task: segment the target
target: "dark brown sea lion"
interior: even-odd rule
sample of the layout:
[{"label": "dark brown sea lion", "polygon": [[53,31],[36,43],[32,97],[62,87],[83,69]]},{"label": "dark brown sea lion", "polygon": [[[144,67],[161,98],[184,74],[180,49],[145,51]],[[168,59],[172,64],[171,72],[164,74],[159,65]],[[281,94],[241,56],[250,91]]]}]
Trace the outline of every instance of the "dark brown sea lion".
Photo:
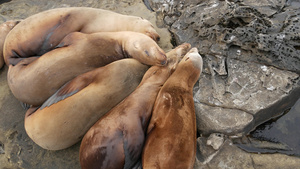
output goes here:
[{"label": "dark brown sea lion", "polygon": [[7,35],[20,21],[14,20],[10,21],[7,21],[1,24],[0,27],[0,68],[2,68],[4,64],[3,48],[5,40]]},{"label": "dark brown sea lion", "polygon": [[148,67],[134,59],[124,59],[112,63],[81,75],[69,82],[60,89],[52,96],[39,108],[32,107],[26,112],[25,119],[25,128],[28,135],[35,143],[45,149],[54,150],[58,150],[66,148],[78,142],[93,124],[102,116],[120,102],[127,96],[137,87]]},{"label": "dark brown sea lion", "polygon": [[165,83],[159,93],[156,99],[151,119],[148,127],[147,136],[143,152],[142,159],[143,169],[193,169],[196,151],[196,123],[193,96],[193,87],[199,77],[202,70],[202,59],[196,48],[192,48],[185,56],[178,65],[175,71]]},{"label": "dark brown sea lion", "polygon": [[71,33],[64,38],[59,45],[60,47],[44,54],[40,57],[34,57],[24,58],[17,64],[14,66],[9,64],[8,77],[8,84],[15,97],[22,102],[36,106],[40,105],[60,88],[64,84],[78,75],[120,59],[131,57],[136,59],[142,63],[149,65],[164,65],[166,62],[166,57],[164,51],[149,37],[141,33],[123,31],[125,32],[102,32],[90,34],[85,34],[77,32]]},{"label": "dark brown sea lion", "polygon": [[145,74],[140,84],[135,91],[110,111],[102,118],[92,126],[90,130],[87,132],[82,141],[80,149],[80,161],[82,169],[131,169],[139,159],[142,152],[145,136],[146,129],[149,121],[154,103],[159,90],[164,83],[176,67],[179,61],[190,48],[190,44],[184,44],[167,53],[168,59],[168,65],[164,67],[152,66]]},{"label": "dark brown sea lion", "polygon": [[11,64],[15,65],[23,58],[35,56],[40,56],[51,50],[55,49],[66,35],[73,32],[80,32],[88,34],[98,32],[106,32],[129,31],[139,32],[149,36],[155,40],[159,40],[159,36],[150,22],[140,17],[124,15],[105,10],[85,7],[72,7],[70,8],[59,8],[46,11],[30,16],[18,24],[14,29],[10,31],[6,38],[4,46],[4,58],[7,65]]}]

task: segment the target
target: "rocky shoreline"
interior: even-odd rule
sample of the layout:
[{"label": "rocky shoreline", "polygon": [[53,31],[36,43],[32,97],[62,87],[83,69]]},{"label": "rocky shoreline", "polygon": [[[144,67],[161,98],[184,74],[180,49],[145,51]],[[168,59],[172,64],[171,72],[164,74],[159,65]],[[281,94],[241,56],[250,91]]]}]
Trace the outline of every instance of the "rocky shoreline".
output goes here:
[{"label": "rocky shoreline", "polygon": [[[124,14],[140,16],[151,21],[155,25],[158,32],[161,36],[160,46],[167,51],[175,45],[187,42],[197,47],[204,60],[204,71],[194,89],[194,97],[197,121],[197,128],[199,133],[198,142],[197,156],[194,168],[297,168],[300,164],[300,158],[277,153],[273,154],[262,154],[248,153],[240,149],[232,142],[231,138],[240,137],[248,133],[260,124],[290,108],[300,97],[300,41],[300,10],[300,3],[292,0],[267,1],[247,0],[240,2],[215,0],[211,1],[201,0],[194,1],[190,0],[183,1],[169,0],[144,0],[145,4],[141,1],[135,0],[121,0],[107,1],[85,0],[40,1],[36,2],[32,0],[10,0],[0,3],[0,23],[12,19],[22,19],[39,12],[49,9],[61,7],[82,6],[107,9]],[[65,150],[57,151],[50,151],[44,150],[31,141],[24,130],[24,117],[25,111],[11,93],[6,82],[7,66],[0,71],[0,164],[0,168],[6,169],[13,168],[80,168],[78,157],[79,143]]]}]

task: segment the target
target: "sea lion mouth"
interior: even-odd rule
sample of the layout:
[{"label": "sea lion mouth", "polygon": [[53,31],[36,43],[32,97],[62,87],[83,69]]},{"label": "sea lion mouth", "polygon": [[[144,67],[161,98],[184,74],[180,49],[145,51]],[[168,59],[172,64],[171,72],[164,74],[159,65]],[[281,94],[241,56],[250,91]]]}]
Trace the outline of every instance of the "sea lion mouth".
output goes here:
[{"label": "sea lion mouth", "polygon": [[157,58],[158,61],[159,59],[159,64],[163,66],[167,64],[167,57],[165,53],[163,52],[165,51],[162,51],[157,48],[158,49],[156,49],[158,53],[156,58]]}]

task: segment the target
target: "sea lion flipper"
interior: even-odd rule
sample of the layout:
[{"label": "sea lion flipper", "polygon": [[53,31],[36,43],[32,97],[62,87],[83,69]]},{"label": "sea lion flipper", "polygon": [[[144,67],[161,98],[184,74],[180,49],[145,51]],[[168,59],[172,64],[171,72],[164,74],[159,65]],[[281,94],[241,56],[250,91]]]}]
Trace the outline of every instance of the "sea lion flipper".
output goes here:
[{"label": "sea lion flipper", "polygon": [[94,76],[91,74],[90,76],[90,73],[87,73],[87,74],[79,76],[74,79],[70,81],[64,85],[55,93],[49,98],[47,99],[41,107],[40,109],[51,106],[51,105],[56,103],[69,97],[75,94],[87,86],[91,83]]},{"label": "sea lion flipper", "polygon": [[133,134],[129,135],[131,136],[124,134],[124,148],[125,160],[124,169],[130,169],[136,164],[138,159],[139,159],[142,152],[144,140],[144,135],[143,131],[135,131],[136,133],[132,135]]}]

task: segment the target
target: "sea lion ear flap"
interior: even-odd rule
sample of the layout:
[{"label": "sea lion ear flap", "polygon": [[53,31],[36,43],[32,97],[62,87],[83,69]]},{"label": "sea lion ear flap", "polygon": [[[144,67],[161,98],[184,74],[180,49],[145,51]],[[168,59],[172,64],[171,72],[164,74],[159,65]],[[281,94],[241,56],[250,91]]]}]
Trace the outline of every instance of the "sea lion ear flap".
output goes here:
[{"label": "sea lion ear flap", "polygon": [[75,94],[89,85],[92,81],[94,76],[85,76],[81,75],[70,81],[64,85],[55,93],[49,98],[43,104],[40,108],[42,110],[43,108],[51,106],[51,105],[56,103],[69,97]]}]

